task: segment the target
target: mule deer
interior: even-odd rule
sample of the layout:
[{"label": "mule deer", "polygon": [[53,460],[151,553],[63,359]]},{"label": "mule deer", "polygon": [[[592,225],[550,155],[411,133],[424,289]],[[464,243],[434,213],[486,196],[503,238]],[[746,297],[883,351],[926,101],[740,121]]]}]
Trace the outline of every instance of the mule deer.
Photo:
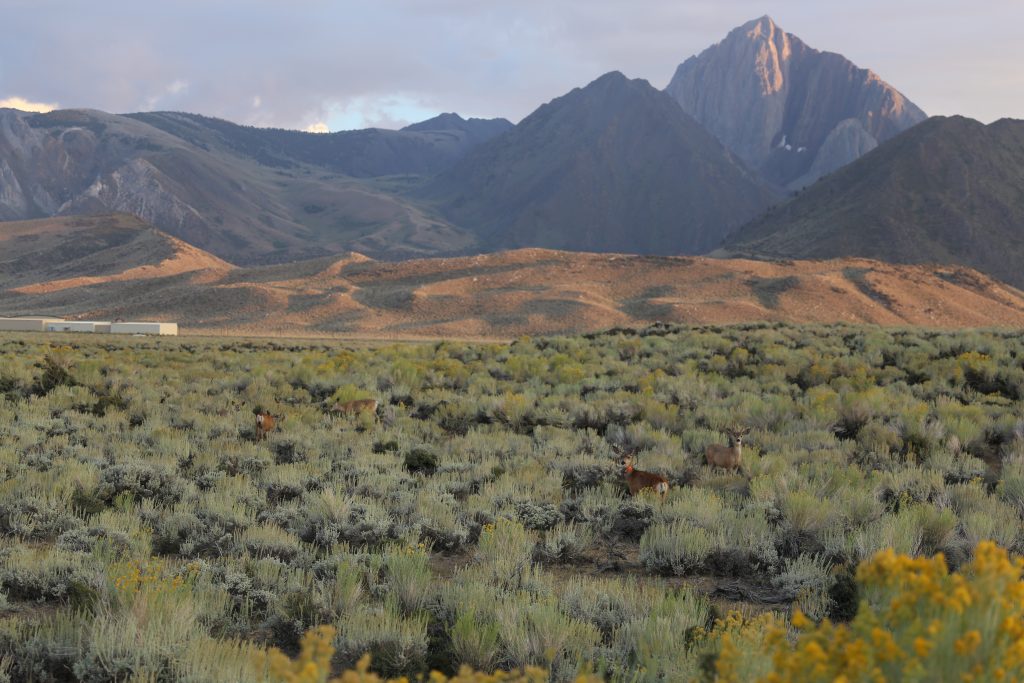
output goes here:
[{"label": "mule deer", "polygon": [[359,399],[335,404],[330,410],[331,413],[339,415],[357,415],[363,412],[372,412],[376,417],[376,413],[378,406],[378,401],[375,399]]},{"label": "mule deer", "polygon": [[743,437],[749,433],[749,428],[742,429],[731,429],[726,431],[729,437],[729,445],[711,444],[706,448],[706,459],[708,466],[719,467],[732,470],[738,470],[742,467],[741,458],[741,453],[743,441]]},{"label": "mule deer", "polygon": [[623,475],[629,488],[631,495],[635,496],[645,489],[650,489],[664,498],[668,491],[669,484],[666,478],[656,474],[634,469],[635,450],[621,455],[619,463],[623,470]]},{"label": "mule deer", "polygon": [[255,430],[257,440],[266,440],[267,434],[275,429],[279,421],[283,420],[283,418],[276,418],[269,412],[260,409],[255,412],[255,419],[256,423]]}]

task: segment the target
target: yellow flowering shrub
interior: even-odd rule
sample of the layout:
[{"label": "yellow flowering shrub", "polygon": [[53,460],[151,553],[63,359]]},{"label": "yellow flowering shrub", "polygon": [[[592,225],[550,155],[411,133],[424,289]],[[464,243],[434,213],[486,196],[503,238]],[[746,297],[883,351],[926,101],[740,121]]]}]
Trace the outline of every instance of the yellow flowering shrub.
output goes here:
[{"label": "yellow flowering shrub", "polygon": [[152,592],[172,591],[182,587],[185,581],[184,577],[180,575],[172,575],[167,571],[163,562],[157,561],[140,562],[133,560],[121,565],[114,565],[112,575],[115,590],[127,593],[133,593],[145,590]]},{"label": "yellow flowering shrub", "polygon": [[[860,566],[857,575],[864,597],[856,616],[849,625],[834,625],[827,620],[816,626],[797,610],[791,622],[797,633],[794,640],[781,620],[771,624],[758,648],[736,648],[734,635],[724,629],[716,668],[720,681],[761,681],[765,683],[842,683],[896,681],[953,681],[965,683],[985,681],[1024,681],[1024,559],[1010,560],[1006,551],[989,541],[978,544],[974,559],[959,572],[950,573],[941,554],[931,558],[913,558],[885,549]],[[771,658],[771,671],[756,677],[738,675],[742,671],[750,672],[748,660],[767,656]]]},{"label": "yellow flowering shrub", "polygon": [[[321,626],[306,633],[301,642],[301,652],[292,660],[276,648],[266,654],[264,664],[270,675],[270,679],[278,683],[409,683],[409,678],[384,679],[369,671],[370,658],[367,654],[358,663],[355,669],[343,672],[339,677],[330,678],[331,669],[330,662],[335,649],[332,644],[336,631],[332,626]],[[496,672],[492,674],[474,671],[464,666],[454,677],[448,677],[434,670],[425,680],[429,683],[546,683],[549,679],[546,671],[532,666],[520,672]],[[580,675],[574,683],[600,683],[601,679],[596,676]]]}]

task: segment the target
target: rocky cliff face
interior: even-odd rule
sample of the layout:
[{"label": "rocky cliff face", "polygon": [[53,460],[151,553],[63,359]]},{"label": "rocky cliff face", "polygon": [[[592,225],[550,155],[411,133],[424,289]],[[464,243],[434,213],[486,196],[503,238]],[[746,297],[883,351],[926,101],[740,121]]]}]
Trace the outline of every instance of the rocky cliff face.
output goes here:
[{"label": "rocky cliff face", "polygon": [[666,90],[686,111],[713,132],[723,144],[776,185],[797,189],[840,167],[882,142],[926,119],[925,113],[870,70],[861,69],[839,54],[814,50],[794,35],[784,32],[767,16],[734,29],[724,40],[680,64]]}]

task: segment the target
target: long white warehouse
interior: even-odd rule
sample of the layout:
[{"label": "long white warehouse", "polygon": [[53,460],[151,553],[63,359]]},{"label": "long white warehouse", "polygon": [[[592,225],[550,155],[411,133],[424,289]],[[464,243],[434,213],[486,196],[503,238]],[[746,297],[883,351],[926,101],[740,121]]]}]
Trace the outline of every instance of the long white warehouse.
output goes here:
[{"label": "long white warehouse", "polygon": [[70,332],[103,333],[141,335],[178,335],[178,323],[158,322],[119,322],[97,321],[70,321],[57,318],[37,317],[27,317],[5,318],[0,317],[0,331]]},{"label": "long white warehouse", "polygon": [[84,332],[93,333],[97,331],[96,328],[99,323],[92,321],[69,321],[64,320],[47,323],[46,328],[46,332]]},{"label": "long white warehouse", "polygon": [[56,318],[49,318],[27,317],[25,318],[0,318],[0,331],[28,331],[43,332],[47,330],[47,324],[61,322],[63,320]]},{"label": "long white warehouse", "polygon": [[178,327],[177,323],[146,322],[116,322],[110,324],[110,332],[114,334],[141,334],[164,335],[178,335]]}]

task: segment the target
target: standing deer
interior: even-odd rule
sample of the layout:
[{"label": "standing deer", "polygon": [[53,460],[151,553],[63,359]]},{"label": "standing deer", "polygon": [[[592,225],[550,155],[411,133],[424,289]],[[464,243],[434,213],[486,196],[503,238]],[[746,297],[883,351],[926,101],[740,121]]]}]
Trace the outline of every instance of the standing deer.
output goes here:
[{"label": "standing deer", "polygon": [[255,431],[257,440],[266,440],[267,434],[275,429],[279,421],[283,420],[283,418],[276,418],[270,413],[264,410],[260,409],[255,412],[255,423],[256,421]]},{"label": "standing deer", "polygon": [[359,399],[335,404],[330,410],[331,413],[339,415],[357,415],[363,412],[372,412],[376,417],[376,413],[378,406],[378,401],[375,399]]},{"label": "standing deer", "polygon": [[635,450],[621,455],[619,463],[623,470],[623,475],[629,488],[631,495],[635,496],[645,489],[650,489],[664,498],[670,486],[666,478],[656,474],[634,469],[635,455]]},{"label": "standing deer", "polygon": [[725,430],[729,437],[729,445],[711,444],[706,447],[706,459],[708,466],[719,467],[731,470],[738,470],[742,467],[741,458],[741,453],[743,441],[743,437],[749,433],[750,428]]}]

